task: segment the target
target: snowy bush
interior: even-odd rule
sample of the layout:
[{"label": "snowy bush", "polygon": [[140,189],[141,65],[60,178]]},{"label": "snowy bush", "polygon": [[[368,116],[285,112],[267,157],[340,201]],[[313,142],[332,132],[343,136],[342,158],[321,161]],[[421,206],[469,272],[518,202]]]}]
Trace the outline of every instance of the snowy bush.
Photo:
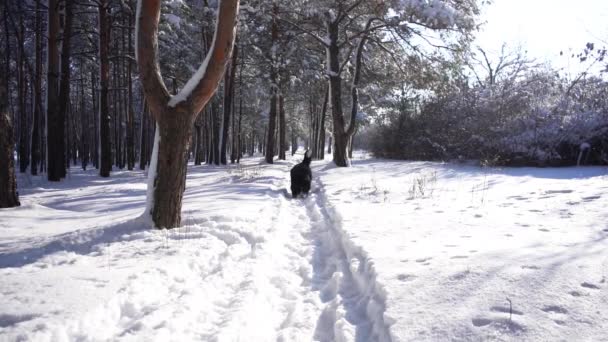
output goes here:
[{"label": "snowy bush", "polygon": [[590,146],[580,163],[584,164],[608,164],[608,82],[592,77],[570,84],[551,71],[537,72],[524,76],[519,80],[469,88],[462,88],[442,96],[432,97],[422,102],[414,103],[404,98],[382,118],[370,133],[370,148],[375,155],[388,158],[398,158],[430,160],[474,159],[488,164],[549,166],[576,165],[579,161],[582,143]]}]

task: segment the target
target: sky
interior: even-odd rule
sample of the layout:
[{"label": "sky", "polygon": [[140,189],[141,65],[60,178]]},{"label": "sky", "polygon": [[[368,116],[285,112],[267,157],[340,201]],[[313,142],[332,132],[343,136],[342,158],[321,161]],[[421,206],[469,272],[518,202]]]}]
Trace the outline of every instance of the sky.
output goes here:
[{"label": "sky", "polygon": [[[587,42],[594,42],[597,47],[608,46],[608,1],[604,0],[493,0],[492,4],[485,7],[481,18],[487,22],[478,34],[477,43],[487,51],[499,52],[503,42],[514,48],[519,46],[528,51],[528,56],[538,59],[538,61],[549,60],[553,66],[575,73],[580,68],[578,60],[566,57],[582,50]],[[560,51],[564,51],[564,56],[560,56]]]}]

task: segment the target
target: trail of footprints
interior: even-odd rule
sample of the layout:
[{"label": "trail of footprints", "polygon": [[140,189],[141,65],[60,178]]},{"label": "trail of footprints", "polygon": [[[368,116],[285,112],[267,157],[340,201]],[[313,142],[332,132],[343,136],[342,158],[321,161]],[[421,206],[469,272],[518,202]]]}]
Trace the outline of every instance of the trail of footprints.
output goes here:
[{"label": "trail of footprints", "polygon": [[[522,330],[526,327],[517,322],[517,316],[524,316],[523,312],[508,306],[493,306],[488,309],[493,315],[481,316],[476,317],[471,320],[472,325],[476,327],[482,327],[494,324],[497,328],[508,329],[512,331]],[[569,311],[566,307],[559,305],[546,305],[538,309],[546,314],[558,325],[567,325]],[[584,289],[588,289],[592,292],[588,292],[583,290],[572,290],[567,293],[574,297],[591,296],[593,292],[601,289],[602,287],[594,283],[584,282],[579,285]],[[535,270],[541,269],[537,266],[531,265],[524,265],[520,268]],[[602,284],[607,283],[604,277],[600,282]]]},{"label": "trail of footprints", "polygon": [[[536,198],[519,195],[515,195],[506,197],[507,200],[524,201],[522,202],[530,203],[536,200],[543,199],[548,199],[556,197],[560,195],[569,194],[573,194],[575,190],[565,189],[558,189],[556,190],[547,190],[542,192],[538,194],[535,192],[530,192],[529,195],[537,195]],[[603,196],[600,194],[594,194],[596,195],[584,196],[580,197],[580,200],[570,200],[565,203],[572,206],[580,204],[582,202],[591,202],[601,198]],[[510,201],[506,201],[498,206],[505,207],[511,207],[517,204]],[[538,213],[542,212],[542,210],[536,209],[530,209],[527,211]]]}]

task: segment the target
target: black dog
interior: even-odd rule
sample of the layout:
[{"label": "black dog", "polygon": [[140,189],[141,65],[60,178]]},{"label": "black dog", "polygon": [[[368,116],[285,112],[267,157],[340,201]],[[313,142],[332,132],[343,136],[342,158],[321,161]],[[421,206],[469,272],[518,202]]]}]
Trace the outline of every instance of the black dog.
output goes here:
[{"label": "black dog", "polygon": [[297,198],[299,194],[308,195],[310,189],[312,177],[312,173],[310,168],[311,158],[310,151],[306,151],[302,162],[296,165],[292,168],[290,172],[291,178],[291,190],[293,198]]}]

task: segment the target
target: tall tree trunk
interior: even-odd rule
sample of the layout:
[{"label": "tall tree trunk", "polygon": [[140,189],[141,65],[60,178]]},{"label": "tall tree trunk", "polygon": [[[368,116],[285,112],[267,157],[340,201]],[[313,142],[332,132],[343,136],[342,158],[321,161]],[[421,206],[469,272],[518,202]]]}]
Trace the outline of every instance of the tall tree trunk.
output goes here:
[{"label": "tall tree trunk", "polygon": [[212,140],[212,163],[216,165],[220,165],[220,146],[221,124],[221,120],[220,116],[218,100],[214,98],[211,102],[211,118],[212,126],[211,124]]},{"label": "tall tree trunk", "polygon": [[281,93],[279,96],[279,160],[286,160],[285,149],[286,151],[286,122],[284,104],[284,95]]},{"label": "tall tree trunk", "polygon": [[[347,154],[349,140],[354,133],[356,126],[356,117],[358,109],[358,84],[360,77],[363,50],[367,37],[364,33],[358,45],[355,60],[355,72],[353,78],[351,89],[351,115],[348,127],[346,127],[342,108],[341,91],[340,62],[339,64],[340,46],[338,43],[339,33],[339,23],[335,21],[326,21],[326,26],[329,44],[326,47],[327,62],[329,67],[329,75],[330,101],[332,109],[333,136],[334,142],[333,161],[338,166],[344,167],[350,164]],[[371,18],[367,23],[364,32],[368,30],[375,18]]]},{"label": "tall tree trunk", "polygon": [[15,177],[13,148],[14,148],[13,134],[14,134],[11,116],[8,110],[8,90],[5,82],[3,78],[8,76],[8,74],[0,75],[0,166],[0,208],[7,208],[21,205],[18,198],[16,179]]},{"label": "tall tree trunk", "polygon": [[195,139],[196,139],[195,143],[194,160],[194,164],[198,166],[202,164],[203,157],[204,155],[202,152],[202,148],[203,146],[202,141],[203,137],[202,130],[202,124],[198,123],[195,123]]},{"label": "tall tree trunk", "polygon": [[[269,114],[268,129],[266,137],[267,137],[265,149],[265,159],[267,163],[272,164],[274,159],[275,151],[274,152],[275,144],[276,121],[277,113],[278,79],[278,72],[276,68],[275,62],[277,58],[275,49],[273,47],[270,57],[271,61],[270,81],[271,92]],[[278,39],[279,32],[277,18],[278,7],[275,2],[273,9],[273,18],[271,30],[271,46],[274,46]]]},{"label": "tall tree trunk", "polygon": [[222,165],[227,165],[227,145],[229,136],[228,136],[230,125],[230,117],[232,114],[232,108],[234,84],[237,64],[238,52],[238,45],[235,44],[232,55],[231,63],[227,67],[224,80],[224,95],[223,118],[221,137],[220,156]]},{"label": "tall tree trunk", "polygon": [[112,154],[110,142],[110,120],[108,106],[109,69],[109,58],[110,28],[108,13],[108,8],[109,0],[101,0],[98,5],[99,15],[99,28],[100,42],[99,46],[100,66],[100,84],[99,107],[99,115],[100,165],[100,177],[109,177],[112,166]]},{"label": "tall tree trunk", "polygon": [[147,129],[148,125],[147,120],[148,122],[148,108],[147,103],[144,98],[143,110],[142,108],[140,123],[141,123],[140,148],[140,155],[139,166],[140,170],[144,170],[148,162],[147,155],[148,157],[148,144],[147,146],[148,134]]},{"label": "tall tree trunk", "polygon": [[63,138],[60,134],[60,126],[64,123],[60,120],[59,107],[59,75],[60,69],[58,44],[59,26],[59,8],[58,4],[59,0],[49,0],[48,5],[48,33],[47,56],[47,116],[46,120],[47,128],[47,151],[46,155],[47,165],[47,175],[49,181],[60,181],[63,175],[64,164],[63,159],[56,158],[58,154],[64,154],[58,141]]},{"label": "tall tree trunk", "polygon": [[236,136],[236,143],[237,147],[235,155],[236,163],[240,163],[240,159],[242,156],[242,147],[243,143],[242,134],[242,128],[243,106],[243,68],[243,64],[240,65],[239,82],[239,111],[238,124]]},{"label": "tall tree trunk", "polygon": [[36,0],[35,35],[35,65],[34,88],[34,105],[32,129],[31,140],[31,166],[30,170],[32,175],[37,175],[41,157],[40,144],[40,122],[42,103],[41,89],[42,87],[42,39],[41,11],[40,0]]},{"label": "tall tree trunk", "polygon": [[87,137],[87,133],[90,129],[88,120],[84,88],[85,88],[84,67],[83,63],[81,63],[80,74],[81,81],[80,92],[80,96],[81,104],[80,108],[81,120],[81,155],[80,153],[82,170],[86,170],[88,165],[90,156],[89,151],[89,146]]},{"label": "tall tree trunk", "polygon": [[7,57],[2,61],[0,77],[0,208],[6,208],[18,206],[20,205],[18,198],[17,187],[14,166],[14,128],[12,118],[9,109],[9,96],[8,92],[9,84],[9,65],[10,61],[8,27],[8,2],[4,2],[0,4],[4,7],[3,12],[5,24],[4,28],[6,35],[6,48],[5,53]]},{"label": "tall tree trunk", "polygon": [[63,179],[66,175],[66,169],[65,165],[69,162],[69,155],[66,155],[66,145],[65,140],[66,134],[65,130],[68,107],[70,104],[70,74],[71,44],[73,13],[72,8],[72,1],[65,1],[64,6],[65,13],[62,32],[61,71],[60,88],[59,86],[58,120],[57,127],[59,130],[55,143],[59,144],[55,150],[56,154],[53,158],[57,158],[60,162],[58,162],[58,171]]},{"label": "tall tree trunk", "polygon": [[98,169],[100,168],[99,151],[99,125],[98,121],[99,117],[98,100],[97,102],[98,97],[96,83],[97,81],[95,75],[95,73],[92,69],[91,74],[91,99],[92,103],[93,121],[94,129],[92,143],[93,150],[92,157],[94,167]]},{"label": "tall tree trunk", "polygon": [[277,109],[277,101],[276,86],[275,89],[271,90],[270,106],[269,111],[269,116],[268,129],[266,133],[267,138],[265,148],[265,159],[267,163],[272,164],[274,157],[275,138]]},{"label": "tall tree trunk", "polygon": [[[135,147],[134,138],[135,134],[134,121],[133,96],[132,77],[132,63],[129,58],[127,61],[127,72],[128,94],[128,99],[127,108],[128,112],[127,125],[127,162],[128,170],[133,170],[135,163]],[[128,51],[129,57],[133,55],[132,31],[130,28],[133,24],[133,15],[129,13],[128,26],[129,26],[128,33]]]},{"label": "tall tree trunk", "polygon": [[25,173],[29,164],[29,151],[28,147],[29,135],[29,129],[27,111],[27,100],[27,83],[25,75],[25,27],[23,19],[23,13],[20,13],[19,18],[19,27],[17,33],[18,50],[17,59],[18,89],[19,119],[19,168],[21,173]]},{"label": "tall tree trunk", "polygon": [[199,73],[201,77],[193,76],[176,96],[171,97],[161,77],[158,64],[157,51],[158,43],[157,39],[161,0],[140,0],[137,12],[138,31],[137,36],[137,58],[140,76],[151,112],[156,119],[158,132],[155,138],[155,148],[156,154],[153,158],[156,162],[149,175],[152,187],[147,192],[152,195],[148,200],[150,213],[156,228],[171,228],[179,226],[181,222],[181,209],[184,189],[186,168],[185,157],[188,151],[193,125],[197,115],[213,96],[229,62],[235,37],[236,25],[239,4],[239,0],[224,0],[219,3],[216,28],[213,44],[208,52],[208,62]]},{"label": "tall tree trunk", "polygon": [[321,112],[321,118],[319,126],[318,143],[318,151],[317,155],[320,160],[324,160],[325,148],[325,141],[326,135],[325,124],[326,120],[328,103],[329,91],[329,87],[327,87],[325,92],[323,105]]},{"label": "tall tree trunk", "polygon": [[339,54],[340,52],[338,43],[339,31],[338,23],[334,22],[327,22],[326,26],[329,39],[329,44],[326,48],[327,52],[327,61],[329,69],[329,74],[330,100],[332,110],[333,132],[333,136],[335,148],[333,155],[333,161],[338,166],[348,166],[347,149],[348,140],[345,134],[344,129],[345,125],[344,120],[341,95],[342,91],[341,87],[342,83],[340,72]]}]

